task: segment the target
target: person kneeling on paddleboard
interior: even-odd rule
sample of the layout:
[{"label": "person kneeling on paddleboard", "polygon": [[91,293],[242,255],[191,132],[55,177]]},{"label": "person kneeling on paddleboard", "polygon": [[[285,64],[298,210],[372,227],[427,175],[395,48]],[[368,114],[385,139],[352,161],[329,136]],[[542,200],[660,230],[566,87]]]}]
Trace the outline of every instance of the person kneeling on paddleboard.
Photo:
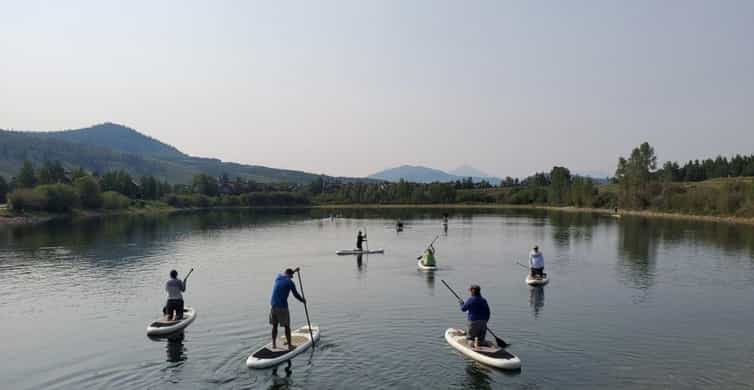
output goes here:
[{"label": "person kneeling on paddleboard", "polygon": [[167,294],[167,303],[162,312],[167,316],[168,321],[176,320],[177,321],[183,319],[184,307],[184,303],[182,293],[186,291],[186,283],[177,278],[179,273],[175,270],[170,270],[170,279],[166,282],[165,287]]},{"label": "person kneeling on paddleboard", "polygon": [[293,281],[292,281],[294,274],[298,269],[294,270],[287,268],[284,273],[278,274],[274,282],[271,303],[271,308],[269,316],[269,321],[272,326],[272,348],[276,348],[278,326],[283,326],[285,329],[285,334],[288,346],[290,350],[295,348],[292,344],[291,339],[290,316],[287,302],[289,294],[292,292],[295,298],[304,303],[306,302],[304,298],[300,296]]},{"label": "person kneeling on paddleboard", "polygon": [[487,323],[490,317],[490,310],[486,299],[481,296],[481,288],[477,285],[471,285],[469,291],[471,296],[464,302],[459,300],[462,312],[467,312],[468,324],[467,339],[475,341],[473,346],[477,348],[484,343],[487,327]]},{"label": "person kneeling on paddleboard", "polygon": [[359,230],[357,235],[356,242],[356,246],[359,251],[361,251],[363,250],[362,245],[363,241],[366,241],[366,237],[367,238],[365,234],[362,234],[361,230]]},{"label": "person kneeling on paddleboard", "polygon": [[539,278],[544,278],[544,258],[542,252],[540,252],[538,246],[534,246],[532,251],[530,254],[530,272],[532,277]]}]

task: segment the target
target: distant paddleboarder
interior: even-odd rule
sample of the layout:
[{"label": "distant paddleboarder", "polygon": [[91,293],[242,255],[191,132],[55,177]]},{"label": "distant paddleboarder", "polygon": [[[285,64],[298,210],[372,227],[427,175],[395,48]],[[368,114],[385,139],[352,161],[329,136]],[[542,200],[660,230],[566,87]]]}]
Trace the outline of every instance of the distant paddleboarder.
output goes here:
[{"label": "distant paddleboarder", "polygon": [[357,235],[356,242],[356,247],[359,251],[363,251],[363,249],[362,245],[365,240],[366,242],[367,237],[365,233],[364,235],[361,230],[359,230]]},{"label": "distant paddleboarder", "polygon": [[530,270],[532,278],[544,278],[544,258],[542,252],[540,252],[538,246],[534,246],[530,254]]},{"label": "distant paddleboarder", "polygon": [[283,326],[285,329],[285,334],[289,350],[296,348],[292,344],[291,339],[290,316],[288,306],[288,299],[289,293],[293,293],[294,297],[304,304],[306,301],[297,291],[293,279],[294,273],[299,269],[293,270],[289,268],[282,273],[278,274],[274,282],[271,300],[271,308],[269,316],[269,321],[272,326],[272,348],[275,349],[277,340],[278,326]]}]

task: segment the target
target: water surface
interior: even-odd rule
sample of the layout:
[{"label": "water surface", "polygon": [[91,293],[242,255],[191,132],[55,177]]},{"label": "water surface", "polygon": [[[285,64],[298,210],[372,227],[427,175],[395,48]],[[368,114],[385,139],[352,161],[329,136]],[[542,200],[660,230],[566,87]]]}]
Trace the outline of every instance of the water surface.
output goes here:
[{"label": "water surface", "polygon": [[[734,225],[625,217],[621,219],[589,214],[514,210],[468,210],[452,212],[447,233],[439,221],[444,210],[389,210],[343,210],[336,219],[327,218],[328,211],[218,211],[154,217],[121,217],[52,222],[44,225],[0,228],[0,373],[4,388],[25,389],[117,388],[122,389],[358,388],[363,389],[414,388],[752,388],[754,359],[754,229]],[[322,328],[320,347],[275,370],[248,370],[243,363],[252,350],[268,341],[269,290],[277,271],[300,265],[312,321]],[[452,350],[442,338],[445,328],[464,326],[464,318],[440,278],[463,292],[470,283],[479,283],[493,310],[490,328],[513,345],[508,349],[524,361],[521,372],[508,373],[473,363]],[[188,283],[187,305],[197,308],[198,318],[182,335],[156,342],[145,336],[145,326],[158,315],[164,299],[163,285],[170,269],[186,270],[196,268]],[[550,284],[541,289],[524,285],[525,270],[519,266],[534,243],[544,251]],[[385,248],[385,255],[335,257],[335,250],[353,247],[356,230],[367,229],[370,248]],[[433,274],[416,271],[416,257],[435,235],[439,270]],[[292,320],[297,326],[305,323],[303,307],[291,298]],[[400,234],[392,228],[397,217],[407,224]]]}]

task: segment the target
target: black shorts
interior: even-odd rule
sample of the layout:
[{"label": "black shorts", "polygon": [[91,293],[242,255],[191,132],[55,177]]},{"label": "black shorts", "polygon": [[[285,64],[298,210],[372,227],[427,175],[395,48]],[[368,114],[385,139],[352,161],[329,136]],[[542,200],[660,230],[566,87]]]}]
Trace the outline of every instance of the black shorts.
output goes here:
[{"label": "black shorts", "polygon": [[[168,315],[176,320],[182,319],[184,310],[184,301],[181,299],[168,299],[166,305],[164,309],[164,314]],[[175,313],[174,317],[173,316],[174,312]]]},{"label": "black shorts", "polygon": [[471,340],[478,338],[480,342],[483,342],[485,338],[487,326],[487,320],[478,320],[476,321],[468,321],[468,325],[467,338]]},{"label": "black shorts", "polygon": [[531,272],[532,276],[535,276],[544,277],[544,271],[543,273],[544,268],[531,268]]}]

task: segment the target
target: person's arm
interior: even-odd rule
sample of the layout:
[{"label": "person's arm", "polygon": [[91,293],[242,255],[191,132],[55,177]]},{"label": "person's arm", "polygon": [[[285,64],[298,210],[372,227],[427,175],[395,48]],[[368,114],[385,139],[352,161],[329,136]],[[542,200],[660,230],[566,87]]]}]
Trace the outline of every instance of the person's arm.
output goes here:
[{"label": "person's arm", "polygon": [[300,302],[305,303],[305,300],[297,291],[295,284],[291,281],[291,291],[295,298],[299,300]]},{"label": "person's arm", "polygon": [[461,301],[461,311],[465,312],[469,310],[470,304],[470,299],[465,302],[465,303]]},{"label": "person's arm", "polygon": [[185,278],[182,282],[181,280],[180,287],[181,291],[184,292],[186,291],[186,282]]}]

